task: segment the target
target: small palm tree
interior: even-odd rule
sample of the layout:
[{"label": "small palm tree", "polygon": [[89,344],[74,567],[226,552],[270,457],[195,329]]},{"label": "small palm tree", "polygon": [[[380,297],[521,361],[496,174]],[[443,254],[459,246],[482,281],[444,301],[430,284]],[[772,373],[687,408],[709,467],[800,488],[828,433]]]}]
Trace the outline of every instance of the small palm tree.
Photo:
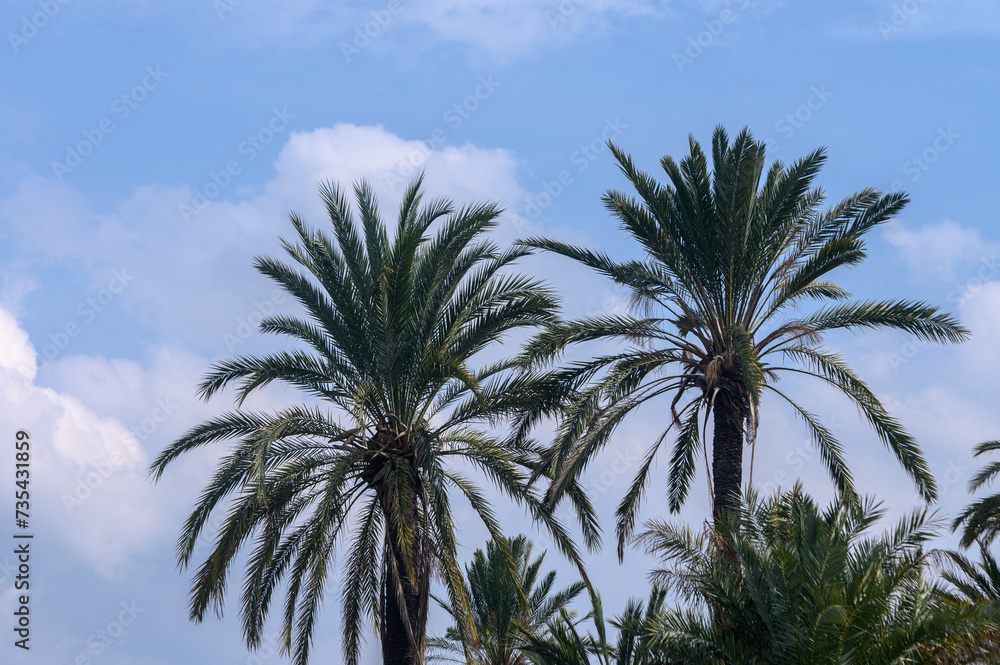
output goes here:
[{"label": "small palm tree", "polygon": [[[605,205],[643,250],[644,258],[619,263],[605,254],[543,238],[528,238],[522,244],[564,255],[607,276],[626,289],[641,315],[593,317],[549,326],[526,349],[525,360],[530,366],[553,361],[570,345],[601,339],[628,340],[632,345],[618,352],[569,365],[550,376],[550,399],[539,404],[560,404],[563,425],[547,458],[554,479],[548,498],[553,504],[609,440],[616,427],[633,409],[658,398],[671,400],[665,430],[651,446],[617,512],[619,557],[634,526],[653,460],[670,431],[677,427],[667,483],[670,510],[677,512],[687,497],[699,454],[704,453],[716,520],[738,507],[743,479],[744,443],[754,443],[762,396],[765,390],[786,401],[806,425],[837,490],[856,503],[858,496],[840,444],[818,418],[774,385],[782,374],[812,375],[846,395],[857,406],[927,500],[935,498],[935,484],[917,443],[840,356],[819,344],[827,331],[894,328],[934,342],[961,342],[968,334],[953,318],[924,303],[905,301],[849,301],[850,294],[826,277],[837,268],[856,265],[866,257],[864,238],[872,229],[893,217],[908,202],[904,194],[865,189],[822,211],[823,193],[813,184],[826,156],[822,148],[787,167],[776,160],[765,173],[765,147],[745,129],[732,142],[720,126],[713,135],[711,163],[692,136],[689,155],[678,164],[666,156],[660,162],[670,182],[663,185],[635,167],[630,157],[613,144],[608,144],[639,199],[611,190],[604,197]],[[714,423],[711,462],[703,433],[710,415]],[[543,416],[540,409],[525,415],[522,427]],[[808,311],[810,301],[831,303]]]},{"label": "small palm tree", "polygon": [[[569,604],[585,587],[584,582],[577,582],[561,591],[552,593],[556,575],[554,570],[539,579],[544,553],[532,561],[532,544],[524,535],[507,540],[507,549],[514,564],[513,575],[506,554],[494,543],[488,542],[486,552],[477,549],[470,565],[466,568],[471,606],[471,616],[475,625],[477,638],[469,650],[471,657],[469,661],[457,625],[448,629],[444,637],[430,638],[428,660],[450,661],[480,665],[527,665],[528,661],[519,649],[524,641],[522,630],[532,635],[544,634],[546,624]],[[458,618],[448,602],[437,600],[453,618]]]},{"label": "small palm tree", "polygon": [[988,614],[968,603],[954,603],[942,585],[928,580],[928,555],[923,546],[936,534],[924,511],[915,512],[881,535],[867,535],[884,512],[869,500],[860,508],[841,499],[823,511],[799,487],[762,501],[751,491],[734,519],[719,531],[709,527],[701,534],[657,520],[639,538],[650,553],[661,555],[670,566],[652,573],[653,582],[666,585],[694,604],[686,610],[670,610],[659,615],[652,644],[664,657],[689,664],[746,663],[774,663],[808,665],[885,665],[908,663],[971,662],[945,659],[965,653],[989,633]]},{"label": "small palm tree", "polygon": [[624,612],[609,623],[618,630],[617,637],[613,643],[609,638],[600,597],[595,593],[591,595],[592,612],[588,615],[593,621],[597,635],[580,635],[578,624],[569,613],[563,610],[559,617],[549,623],[548,630],[545,634],[525,634],[526,644],[521,648],[534,665],[670,665],[653,648],[650,637],[656,618],[662,612],[666,593],[661,589],[654,586],[646,603],[634,599],[630,600]]},{"label": "small palm tree", "polygon": [[[978,540],[990,543],[1000,532],[1000,492],[977,499],[961,513],[952,524],[953,531],[962,526],[961,547],[966,548]],[[975,492],[1000,477],[1000,461],[993,461],[986,465],[969,481],[969,492]],[[1000,451],[1000,439],[979,444],[974,450],[974,456],[978,457],[981,455]]]},{"label": "small palm tree", "polygon": [[517,461],[526,454],[480,428],[500,422],[520,405],[524,380],[512,372],[513,362],[500,360],[475,369],[470,360],[510,332],[551,323],[555,309],[554,297],[540,282],[506,271],[526,250],[502,250],[482,236],[497,223],[499,208],[489,203],[456,210],[447,199],[421,205],[421,178],[404,193],[394,238],[381,218],[373,192],[365,182],[354,186],[359,220],[338,186],[321,187],[333,234],[308,228],[296,214],[290,218],[298,239],[282,245],[298,269],[271,258],[256,258],[255,267],[294,297],[305,309],[305,317],[270,316],[260,323],[260,332],[287,336],[302,347],[266,356],[243,356],[215,364],[199,388],[203,399],[233,385],[239,407],[247,397],[275,381],[299,389],[312,402],[271,413],[237,410],[202,422],[164,450],[151,466],[155,479],[181,454],[217,442],[234,441],[180,532],[177,549],[179,564],[189,566],[196,543],[213,511],[226,511],[212,550],[195,575],[191,593],[191,618],[200,622],[211,605],[221,610],[229,572],[239,551],[248,551],[241,603],[244,635],[248,646],[257,648],[276,588],[284,588],[283,643],[299,665],[306,664],[318,612],[338,548],[342,553],[343,646],[348,664],[357,664],[363,623],[371,622],[381,637],[384,663],[423,663],[430,580],[435,571],[443,580],[462,637],[471,644],[475,634],[457,555],[451,500],[455,494],[466,498],[497,541],[503,543],[500,527],[481,488],[458,470],[459,464],[481,470],[501,492],[526,505],[536,519],[547,525],[558,548],[579,563],[573,542],[526,487]]}]

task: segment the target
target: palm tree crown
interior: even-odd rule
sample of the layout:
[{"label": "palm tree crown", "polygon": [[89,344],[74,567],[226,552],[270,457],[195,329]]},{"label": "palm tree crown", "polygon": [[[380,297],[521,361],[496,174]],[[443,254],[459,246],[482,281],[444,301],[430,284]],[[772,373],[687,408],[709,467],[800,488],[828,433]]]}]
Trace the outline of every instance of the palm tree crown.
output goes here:
[{"label": "palm tree crown", "polygon": [[555,300],[541,283],[506,270],[526,250],[502,250],[481,236],[497,224],[498,207],[484,203],[457,210],[445,199],[421,205],[420,178],[404,193],[394,238],[381,218],[372,190],[364,182],[354,186],[359,221],[342,191],[332,184],[320,188],[333,233],[310,229],[297,215],[290,216],[298,241],[281,243],[297,268],[270,258],[256,258],[255,267],[292,295],[305,310],[305,317],[270,316],[260,323],[260,332],[288,336],[301,348],[271,355],[239,357],[216,364],[199,388],[204,399],[233,385],[238,403],[274,381],[300,389],[313,403],[264,414],[238,409],[199,424],[163,451],[151,466],[157,480],[180,454],[204,445],[229,440],[234,442],[182,529],[177,548],[179,562],[186,567],[212,511],[227,510],[213,548],[193,579],[190,617],[200,622],[209,606],[221,608],[228,572],[239,550],[249,550],[241,601],[244,635],[249,646],[258,646],[275,589],[284,581],[283,644],[300,665],[306,663],[317,614],[336,549],[342,550],[343,642],[347,663],[358,662],[362,624],[370,621],[381,636],[385,663],[422,663],[431,572],[443,579],[462,637],[474,638],[468,599],[457,561],[451,498],[456,492],[468,500],[495,538],[501,538],[499,525],[480,487],[454,468],[457,461],[483,471],[502,492],[527,505],[535,518],[549,525],[555,544],[574,559],[577,554],[565,531],[543,511],[541,502],[525,490],[516,450],[480,427],[499,422],[518,406],[520,380],[507,360],[473,368],[469,360],[511,331],[552,322]]},{"label": "palm tree crown", "polygon": [[[738,504],[742,482],[744,442],[754,442],[762,394],[767,390],[788,402],[805,423],[839,492],[857,502],[857,493],[840,444],[818,418],[774,385],[782,373],[809,374],[836,388],[854,402],[927,500],[935,497],[935,484],[916,442],[839,355],[820,346],[824,332],[894,327],[930,341],[959,343],[968,333],[953,318],[924,303],[907,301],[852,301],[848,292],[825,277],[838,267],[856,265],[866,256],[864,235],[896,214],[908,200],[903,194],[864,189],[823,211],[823,192],[812,185],[826,156],[822,148],[787,166],[776,160],[765,173],[765,148],[745,128],[732,142],[720,126],[713,135],[711,163],[692,136],[689,155],[679,163],[666,156],[660,162],[670,182],[662,185],[636,168],[628,154],[608,143],[639,199],[611,190],[604,197],[605,205],[643,249],[645,259],[619,262],[602,253],[543,238],[529,238],[521,243],[567,256],[605,275],[628,290],[637,315],[594,317],[551,325],[534,339],[524,354],[529,365],[552,361],[571,344],[600,339],[625,339],[633,344],[623,351],[572,364],[550,375],[550,404],[560,403],[563,420],[559,435],[547,457],[554,479],[549,498],[552,503],[604,446],[621,420],[642,404],[661,396],[671,399],[668,425],[649,451],[618,509],[619,554],[632,531],[654,456],[672,429],[678,431],[669,466],[668,493],[670,509],[677,512],[688,494],[699,452],[704,451],[716,520]],[[710,415],[715,419],[711,464],[702,431]],[[827,302],[811,311],[802,311],[807,301]],[[538,408],[521,421],[526,424],[541,416]]]}]

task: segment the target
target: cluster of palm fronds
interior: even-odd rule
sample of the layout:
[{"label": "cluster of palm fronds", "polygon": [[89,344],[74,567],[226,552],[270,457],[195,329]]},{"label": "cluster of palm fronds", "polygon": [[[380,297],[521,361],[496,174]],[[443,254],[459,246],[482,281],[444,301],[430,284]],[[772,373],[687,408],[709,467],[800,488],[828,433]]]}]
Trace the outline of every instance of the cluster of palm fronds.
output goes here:
[{"label": "cluster of palm fronds", "polygon": [[[645,604],[634,599],[619,618],[610,622],[618,637],[609,638],[600,598],[592,593],[592,612],[580,619],[564,606],[568,594],[557,594],[548,602],[541,601],[551,585],[532,590],[540,558],[530,572],[523,557],[519,569],[527,573],[513,579],[495,547],[486,558],[478,551],[467,573],[477,608],[476,623],[482,640],[470,661],[460,658],[459,635],[453,628],[446,639],[435,640],[437,660],[450,651],[456,662],[490,665],[633,665],[678,664],[889,665],[903,663],[969,664],[1000,663],[1000,567],[984,545],[978,564],[957,553],[926,549],[939,527],[924,508],[905,517],[882,534],[875,529],[885,512],[870,499],[859,506],[839,500],[822,511],[799,485],[790,491],[761,499],[752,490],[726,526],[707,525],[703,532],[654,519],[637,540],[649,552],[660,557],[668,567],[651,572],[652,590]],[[511,550],[523,551],[523,536],[512,543]],[[673,607],[664,602],[669,592],[681,605]],[[520,603],[530,593],[530,604]]]},{"label": "cluster of palm fronds", "polygon": [[761,500],[751,492],[734,520],[724,527],[699,534],[660,521],[652,522],[640,541],[673,565],[669,569],[653,571],[652,577],[701,610],[666,612],[650,636],[658,651],[676,663],[767,663],[888,665],[898,663],[975,662],[991,642],[1000,608],[960,596],[942,582],[933,581],[926,542],[935,534],[935,526],[928,522],[926,509],[912,513],[884,534],[871,533],[882,512],[871,500],[858,507],[840,500],[823,511],[799,488]]},{"label": "cluster of palm fronds", "polygon": [[[322,186],[330,227],[315,230],[293,213],[294,242],[281,241],[291,263],[258,257],[255,267],[295,298],[304,314],[267,316],[259,331],[292,339],[294,350],[218,361],[200,386],[203,398],[233,388],[238,408],[194,427],[160,454],[151,467],[157,479],[178,456],[203,445],[233,443],[182,529],[176,554],[181,565],[199,564],[191,590],[191,619],[221,608],[233,564],[247,552],[241,604],[245,641],[257,648],[274,599],[283,595],[281,644],[299,665],[307,663],[324,592],[337,574],[345,659],[356,665],[366,624],[379,636],[385,663],[422,664],[427,648],[468,663],[881,662],[971,662],[989,652],[988,597],[971,593],[993,569],[956,558],[952,578],[965,599],[926,579],[925,524],[916,517],[880,541],[859,536],[878,513],[861,501],[842,443],[808,410],[774,384],[785,373],[813,376],[848,396],[928,502],[936,498],[935,484],[919,446],[842,357],[821,345],[828,331],[891,328],[934,342],[962,342],[969,333],[949,315],[919,301],[855,300],[828,275],[865,259],[865,234],[893,217],[907,202],[905,194],[863,190],[827,208],[815,179],[826,156],[821,149],[792,164],[766,164],[764,146],[745,130],[732,140],[720,127],[712,138],[711,163],[696,141],[680,164],[664,156],[665,185],[636,168],[628,154],[609,146],[639,198],[609,190],[604,204],[643,251],[642,258],[619,263],[605,254],[543,238],[529,238],[504,249],[488,238],[502,211],[489,202],[458,209],[447,199],[424,202],[419,178],[405,191],[394,228],[383,222],[373,191],[363,182],[354,187],[354,206],[336,185]],[[632,539],[659,449],[674,435],[665,485],[671,511],[681,509],[703,458],[713,516],[703,536],[656,521],[640,540],[676,563],[670,582],[696,604],[682,612],[665,610],[666,594],[659,587],[616,620],[618,638],[609,639],[597,590],[590,585],[580,549],[555,510],[568,501],[587,549],[601,547],[600,526],[580,479],[630,413],[657,403],[662,429],[617,508],[618,556]],[[762,502],[744,501],[743,486],[751,485],[762,397],[769,392],[787,403],[804,422],[841,499],[823,514],[799,491]],[[606,275],[631,295],[630,314],[562,320],[557,296],[547,285],[513,270],[513,263],[537,249],[561,255]],[[507,540],[490,501],[497,493],[520,504],[584,580],[551,598],[552,576],[542,578],[525,539]],[[469,504],[492,538],[462,575],[453,502]],[[276,381],[299,389],[309,402],[273,413],[243,409],[244,400]],[[968,542],[998,534],[1000,499],[988,496],[959,517]],[[453,626],[444,637],[428,641],[426,630],[434,578],[441,580]],[[613,352],[559,365],[565,350],[596,340],[619,345]],[[514,331],[533,335],[522,348],[490,363],[479,361]],[[192,561],[213,513],[226,513],[206,560]],[[577,620],[566,605],[587,586],[593,610]],[[535,431],[546,421],[557,427],[553,441],[537,441]],[[1000,473],[996,464],[976,478],[977,487]],[[743,483],[745,447],[751,446],[749,483]],[[597,635],[581,634],[581,620],[593,619]]]}]

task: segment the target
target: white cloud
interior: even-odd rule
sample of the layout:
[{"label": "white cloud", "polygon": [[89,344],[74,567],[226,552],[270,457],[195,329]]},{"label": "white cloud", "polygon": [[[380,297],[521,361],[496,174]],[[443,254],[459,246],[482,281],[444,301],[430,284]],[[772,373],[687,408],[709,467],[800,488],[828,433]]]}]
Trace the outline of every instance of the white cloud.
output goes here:
[{"label": "white cloud", "polygon": [[[30,521],[32,528],[102,573],[111,575],[120,566],[128,563],[132,555],[147,548],[157,527],[155,503],[151,500],[149,484],[145,477],[146,457],[135,438],[116,419],[99,416],[84,406],[77,398],[35,384],[35,352],[26,334],[8,311],[0,308],[0,419],[11,428],[28,431],[31,440]],[[13,446],[4,446],[4,468],[14,469]]]},{"label": "white cloud", "polygon": [[924,225],[918,228],[911,228],[901,221],[894,221],[884,228],[883,237],[899,251],[908,264],[913,274],[919,277],[952,281],[978,268],[977,263],[988,261],[1000,251],[1000,246],[985,239],[977,229],[960,225],[953,221],[946,220]]},{"label": "white cloud", "polygon": [[275,179],[267,186],[267,195],[278,207],[302,209],[303,204],[315,218],[323,214],[316,188],[319,182],[332,181],[348,188],[355,180],[366,179],[383,202],[381,209],[385,219],[394,219],[396,210],[388,204],[398,202],[408,182],[421,170],[425,170],[425,191],[431,196],[448,196],[459,205],[475,200],[500,199],[511,207],[524,195],[516,181],[516,161],[514,155],[507,150],[481,148],[468,143],[460,147],[449,146],[435,147],[422,140],[403,139],[379,126],[359,126],[343,123],[330,128],[322,128],[311,132],[293,133],[277,159]]},{"label": "white cloud", "polygon": [[20,380],[31,381],[35,378],[37,371],[34,349],[30,345],[28,334],[19,328],[16,321],[12,315],[4,309],[0,309],[0,338],[4,339],[0,347],[0,365],[9,381]]}]

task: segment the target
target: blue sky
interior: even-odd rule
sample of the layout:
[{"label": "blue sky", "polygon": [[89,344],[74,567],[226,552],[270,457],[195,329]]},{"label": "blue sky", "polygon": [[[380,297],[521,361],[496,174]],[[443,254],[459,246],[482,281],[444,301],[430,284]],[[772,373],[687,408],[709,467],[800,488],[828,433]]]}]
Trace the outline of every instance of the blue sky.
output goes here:
[{"label": "blue sky", "polygon": [[[683,155],[690,134],[706,145],[716,124],[769,140],[769,156],[789,161],[825,145],[830,158],[819,179],[832,201],[867,186],[907,191],[912,200],[899,219],[872,234],[867,262],[836,277],[860,298],[923,298],[957,315],[974,333],[961,347],[929,347],[890,332],[830,338],[921,442],[941,487],[943,516],[965,505],[973,444],[999,435],[1000,224],[995,203],[1000,8],[989,0],[856,0],[845,2],[594,0],[399,0],[369,3],[238,0],[8,0],[0,10],[0,417],[6,439],[27,428],[34,442],[33,473],[32,652],[13,648],[9,627],[15,600],[10,554],[0,554],[3,663],[79,664],[256,663],[241,644],[234,603],[224,619],[193,625],[186,618],[187,573],[177,571],[172,556],[175,534],[216,458],[213,450],[184,459],[155,487],[144,475],[150,459],[185,429],[230,405],[225,398],[199,403],[193,388],[213,360],[275,345],[247,332],[263,312],[295,310],[291,302],[250,268],[253,255],[278,253],[291,209],[319,223],[318,182],[369,179],[389,206],[418,167],[426,170],[429,190],[461,202],[496,198],[507,208],[498,241],[544,233],[624,256],[636,253],[599,203],[605,189],[626,187],[601,142],[610,137],[651,172],[662,154]],[[843,439],[861,491],[877,494],[895,514],[914,506],[914,488],[849,403],[805,381],[793,388]],[[832,493],[800,424],[778,404],[764,404],[754,483],[788,487],[800,477],[823,500]],[[587,476],[607,531],[641,452],[662,426],[661,413],[643,411],[621,428],[611,451]],[[567,316],[623,310],[625,302],[612,286],[554,256],[537,256],[522,264],[560,290]],[[644,596],[652,560],[630,551],[622,568],[609,547],[587,559],[613,613],[632,595]],[[337,662],[339,622],[335,579],[318,632],[315,659]],[[698,524],[709,514],[701,476],[682,517]],[[462,544],[467,553],[484,544],[485,532],[464,512]],[[500,505],[509,532],[533,531],[519,509]],[[297,398],[278,389],[259,396],[251,407],[270,408]],[[643,517],[663,513],[665,500],[654,482]],[[2,477],[13,478],[13,445],[3,445]],[[552,552],[547,560],[568,584],[573,572]],[[13,506],[11,479],[2,504]],[[265,650],[262,662],[283,662]]]}]

